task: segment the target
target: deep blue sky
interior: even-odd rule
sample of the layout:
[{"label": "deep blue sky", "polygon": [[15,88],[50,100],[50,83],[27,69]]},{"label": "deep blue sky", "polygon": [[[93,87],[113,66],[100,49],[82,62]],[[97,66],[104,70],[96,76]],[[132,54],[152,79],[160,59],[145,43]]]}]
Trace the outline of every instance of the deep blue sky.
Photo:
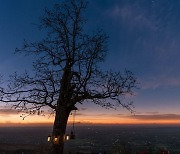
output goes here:
[{"label": "deep blue sky", "polygon": [[[103,69],[124,70],[125,68],[131,70],[136,76],[140,84],[140,89],[136,91],[136,96],[133,100],[136,107],[136,111],[140,114],[148,114],[152,112],[159,114],[179,114],[180,106],[180,29],[180,0],[94,0],[89,0],[88,8],[86,13],[87,21],[86,29],[90,31],[97,27],[102,27],[105,32],[109,35],[109,49],[107,58]],[[0,0],[0,73],[6,77],[6,76],[15,71],[21,72],[25,69],[30,69],[31,63],[31,59],[18,55],[14,55],[13,53],[16,47],[20,47],[24,38],[30,41],[39,40],[42,36],[42,32],[40,32],[34,24],[39,23],[39,17],[43,15],[44,6],[50,8],[56,3],[62,0]]]}]

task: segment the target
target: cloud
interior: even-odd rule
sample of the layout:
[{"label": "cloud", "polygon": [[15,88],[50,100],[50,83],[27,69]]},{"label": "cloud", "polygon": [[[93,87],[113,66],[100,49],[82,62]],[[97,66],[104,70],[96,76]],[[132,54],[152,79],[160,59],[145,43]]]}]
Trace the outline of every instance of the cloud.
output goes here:
[{"label": "cloud", "polygon": [[145,115],[138,115],[132,116],[128,116],[128,118],[130,118],[138,120],[148,120],[146,121],[153,120],[180,120],[180,114],[150,114],[152,115],[148,114],[143,114]]},{"label": "cloud", "polygon": [[87,110],[87,108],[80,108],[81,111]]},{"label": "cloud", "polygon": [[140,80],[142,81],[141,84],[141,88],[145,90],[148,89],[156,89],[163,86],[180,86],[180,78],[176,77],[171,77],[164,75],[158,75],[160,76],[156,76],[151,78],[146,78],[146,81]]},{"label": "cloud", "polygon": [[159,112],[145,112],[148,114],[159,114]]},{"label": "cloud", "polygon": [[1,109],[0,110],[0,115],[4,115],[17,114],[19,112],[17,110],[13,109],[7,109],[3,108]]},{"label": "cloud", "polygon": [[103,113],[101,114],[94,114],[80,113],[80,112],[75,114],[78,116],[82,116],[91,117],[95,117],[108,116],[108,115]]},{"label": "cloud", "polygon": [[148,16],[145,9],[139,6],[137,8],[137,4],[135,3],[136,4],[126,5],[124,6],[116,5],[110,10],[109,11],[110,17],[116,20],[120,20],[121,22],[126,24],[128,26],[132,28],[148,28],[148,29],[153,31],[157,28],[154,20]]},{"label": "cloud", "polygon": [[17,114],[16,115],[19,113],[17,110],[13,109],[0,108],[0,116],[3,117],[9,117],[11,115]]}]

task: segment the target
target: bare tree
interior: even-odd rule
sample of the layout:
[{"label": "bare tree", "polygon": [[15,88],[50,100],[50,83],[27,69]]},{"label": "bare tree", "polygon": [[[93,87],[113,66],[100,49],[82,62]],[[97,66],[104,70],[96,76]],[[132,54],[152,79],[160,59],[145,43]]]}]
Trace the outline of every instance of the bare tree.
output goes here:
[{"label": "bare tree", "polygon": [[47,32],[47,37],[41,41],[32,43],[24,42],[22,47],[20,49],[16,49],[17,52],[28,54],[34,54],[37,59],[35,61],[33,65],[34,74],[31,72],[30,74],[26,73],[19,75],[15,74],[11,76],[8,88],[1,88],[1,102],[8,102],[13,103],[14,107],[19,110],[30,114],[41,113],[42,107],[49,107],[54,110],[55,114],[54,126],[53,127],[52,137],[58,137],[59,141],[57,145],[52,142],[52,153],[63,153],[64,141],[64,137],[67,123],[70,112],[77,109],[75,105],[78,103],[91,102],[106,108],[116,108],[118,104],[132,112],[131,104],[121,102],[121,97],[124,96],[133,94],[133,90],[136,86],[136,79],[130,71],[126,71],[122,74],[111,71],[104,72],[99,68],[99,64],[104,61],[106,55],[107,47],[106,48],[107,37],[103,32],[99,31],[89,35],[83,28],[84,22],[84,11],[88,3],[83,0],[68,0],[61,4],[55,5],[53,10],[45,9],[45,14],[41,20],[41,28]]}]

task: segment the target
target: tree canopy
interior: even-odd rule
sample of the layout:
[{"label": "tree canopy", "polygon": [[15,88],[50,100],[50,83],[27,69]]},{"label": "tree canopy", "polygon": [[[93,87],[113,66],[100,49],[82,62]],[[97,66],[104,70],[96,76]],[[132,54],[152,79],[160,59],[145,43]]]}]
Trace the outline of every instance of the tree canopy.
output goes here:
[{"label": "tree canopy", "polygon": [[1,102],[7,102],[14,103],[14,107],[19,110],[31,113],[39,113],[42,107],[47,106],[55,110],[56,110],[59,105],[65,105],[73,110],[76,103],[82,103],[86,101],[92,102],[106,108],[114,108],[118,104],[132,112],[131,103],[124,103],[121,101],[121,97],[127,95],[133,95],[133,90],[136,86],[136,79],[132,73],[132,72],[126,70],[122,75],[120,72],[104,71],[100,69],[99,64],[105,60],[107,49],[107,35],[101,31],[96,31],[95,33],[91,34],[83,29],[85,21],[83,13],[87,6],[87,2],[82,0],[70,0],[64,3],[55,5],[53,10],[45,9],[45,14],[41,19],[40,27],[46,31],[47,33],[46,37],[40,41],[31,43],[24,41],[23,46],[20,48],[16,49],[16,52],[25,53],[26,55],[31,54],[35,54],[36,60],[33,65],[33,74],[26,72],[20,75],[17,74],[11,75],[9,84],[7,89],[1,88]]}]

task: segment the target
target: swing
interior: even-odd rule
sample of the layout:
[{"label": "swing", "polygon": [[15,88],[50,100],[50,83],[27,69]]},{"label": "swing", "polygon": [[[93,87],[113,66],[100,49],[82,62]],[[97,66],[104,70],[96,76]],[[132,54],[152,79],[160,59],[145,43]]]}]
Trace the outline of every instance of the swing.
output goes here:
[{"label": "swing", "polygon": [[[67,140],[75,139],[76,138],[75,133],[75,122],[76,110],[78,109],[75,109],[74,111],[74,115],[72,112],[73,119],[73,123],[72,128],[70,134],[65,135],[64,137],[64,141],[69,141]],[[57,144],[59,140],[59,137],[52,137],[50,134],[47,139],[48,143],[49,142],[53,141],[55,145],[56,144]]]},{"label": "swing", "polygon": [[75,137],[75,121],[76,111],[75,109],[73,116],[73,124],[72,129],[70,133],[70,139],[75,139],[76,135]]}]

